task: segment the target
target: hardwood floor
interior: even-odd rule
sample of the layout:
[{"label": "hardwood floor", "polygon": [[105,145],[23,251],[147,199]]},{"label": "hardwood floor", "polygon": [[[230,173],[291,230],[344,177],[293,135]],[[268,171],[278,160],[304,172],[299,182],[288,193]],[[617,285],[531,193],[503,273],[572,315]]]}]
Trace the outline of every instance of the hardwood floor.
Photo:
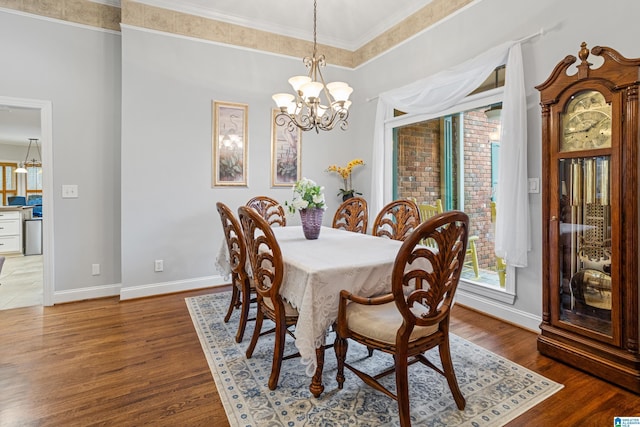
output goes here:
[{"label": "hardwood floor", "polygon": [[[156,426],[206,426],[225,427],[229,424],[184,301],[185,297],[229,289],[218,288],[121,302],[116,297],[47,307],[30,307],[0,311],[0,426],[64,426],[97,425],[135,426],[149,424]],[[452,332],[564,385],[562,390],[513,421],[509,426],[613,426],[613,416],[640,416],[640,397],[541,355],[536,351],[536,334],[455,305],[453,315]],[[332,387],[333,379],[325,377],[325,386]]]}]

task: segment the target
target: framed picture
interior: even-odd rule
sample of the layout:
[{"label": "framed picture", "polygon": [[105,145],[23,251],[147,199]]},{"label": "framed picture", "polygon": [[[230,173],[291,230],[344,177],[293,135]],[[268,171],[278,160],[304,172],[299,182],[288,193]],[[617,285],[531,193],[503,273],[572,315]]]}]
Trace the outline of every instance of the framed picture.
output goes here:
[{"label": "framed picture", "polygon": [[247,186],[247,161],[248,139],[248,104],[232,103],[213,101],[213,116],[212,147],[213,156],[212,163],[213,186]]},{"label": "framed picture", "polygon": [[279,126],[275,122],[275,118],[280,109],[274,108],[271,115],[272,136],[271,139],[271,168],[272,186],[292,187],[296,181],[301,179],[301,142],[302,132],[298,127],[291,132],[286,125]]}]

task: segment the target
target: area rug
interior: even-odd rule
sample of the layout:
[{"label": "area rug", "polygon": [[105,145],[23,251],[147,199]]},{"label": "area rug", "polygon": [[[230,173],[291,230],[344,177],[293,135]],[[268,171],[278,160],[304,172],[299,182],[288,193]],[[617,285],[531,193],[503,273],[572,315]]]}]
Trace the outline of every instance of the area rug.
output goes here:
[{"label": "area rug", "polygon": [[[346,382],[340,391],[335,380],[336,360],[332,348],[326,352],[323,380],[325,390],[319,398],[314,398],[309,391],[310,378],[306,376],[300,359],[290,359],[283,362],[277,390],[270,391],[267,384],[271,368],[273,349],[273,334],[261,337],[251,359],[245,358],[245,351],[250,341],[254,323],[248,323],[243,342],[235,343],[239,311],[235,311],[228,323],[223,322],[230,298],[229,292],[187,298],[186,302],[231,426],[255,427],[296,426],[399,426],[396,402],[369,387],[345,368]],[[425,366],[418,364],[410,366],[410,388],[412,425],[417,426],[502,426],[561,389],[563,386],[452,334],[451,339],[451,353],[459,385],[466,400],[466,407],[462,412],[458,410],[444,378]],[[366,348],[350,341],[347,358],[351,363],[371,372],[379,372],[393,364],[392,356],[378,352],[369,358]],[[440,367],[437,348],[425,354],[432,361]],[[293,340],[287,337],[286,355],[296,352]],[[385,378],[388,386],[394,387],[394,375]],[[264,330],[269,326],[265,320]]]}]

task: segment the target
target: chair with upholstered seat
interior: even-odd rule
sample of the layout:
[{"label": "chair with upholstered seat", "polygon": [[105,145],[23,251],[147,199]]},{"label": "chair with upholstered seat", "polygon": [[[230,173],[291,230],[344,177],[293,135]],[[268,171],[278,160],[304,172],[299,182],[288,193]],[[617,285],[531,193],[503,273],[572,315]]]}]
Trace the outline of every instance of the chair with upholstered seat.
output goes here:
[{"label": "chair with upholstered seat", "polygon": [[282,226],[286,226],[286,217],[284,209],[277,200],[274,199],[267,196],[255,196],[246,203],[246,206],[251,207],[257,210],[263,218],[267,221],[270,226],[277,225]]},{"label": "chair with upholstered seat", "polygon": [[[370,298],[358,296],[343,289],[340,294],[339,310],[335,328],[337,333],[334,347],[338,363],[337,378],[339,389],[343,388],[345,366],[368,385],[397,401],[399,409],[400,426],[406,427],[411,425],[409,398],[409,385],[408,366],[418,361],[445,376],[457,407],[462,410],[466,404],[457,382],[450,354],[449,331],[450,312],[461,273],[466,250],[469,220],[465,213],[458,211],[451,211],[435,216],[419,225],[404,241],[397,255],[392,272],[392,293]],[[356,368],[346,360],[349,339],[371,348],[393,355],[393,367],[379,374],[372,375]],[[378,379],[395,372],[396,394],[386,388]],[[438,346],[442,369],[437,366],[422,353]],[[426,239],[432,239],[437,249],[426,248],[420,243]]]},{"label": "chair with upholstered seat", "polygon": [[417,205],[413,200],[407,199],[400,199],[391,202],[384,206],[374,220],[372,232],[374,236],[390,238],[390,239],[403,241],[420,223],[420,215]]},{"label": "chair with upholstered seat", "polygon": [[367,203],[365,199],[360,197],[353,197],[341,203],[334,215],[332,225],[333,228],[366,234],[368,222],[368,214]]},{"label": "chair with upholstered seat", "polygon": [[[295,335],[288,328],[297,324],[298,316],[298,311],[279,294],[284,274],[284,267],[280,247],[269,224],[257,211],[245,206],[241,206],[238,211],[252,271],[252,279],[257,295],[258,308],[254,332],[250,343],[246,351],[246,357],[251,358],[259,337],[267,333],[275,332],[272,368],[268,383],[269,389],[274,390],[277,386],[282,361],[290,358],[299,356],[299,353],[284,356],[284,346],[287,333],[295,339]],[[263,333],[261,329],[265,317],[276,323],[274,329]]]},{"label": "chair with upholstered seat", "polygon": [[216,206],[220,216],[229,256],[229,263],[231,270],[232,294],[231,300],[226,314],[224,318],[225,324],[229,321],[234,309],[240,309],[240,316],[238,328],[235,338],[237,342],[241,342],[243,338],[248,318],[249,310],[251,302],[255,301],[254,290],[252,288],[250,279],[245,267],[247,262],[246,247],[241,226],[231,210],[223,202],[217,202]]}]

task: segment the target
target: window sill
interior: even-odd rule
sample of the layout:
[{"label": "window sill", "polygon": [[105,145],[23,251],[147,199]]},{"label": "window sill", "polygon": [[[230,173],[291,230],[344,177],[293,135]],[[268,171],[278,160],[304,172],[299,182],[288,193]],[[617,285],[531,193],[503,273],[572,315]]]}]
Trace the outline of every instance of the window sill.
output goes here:
[{"label": "window sill", "polygon": [[459,280],[458,288],[466,292],[472,293],[495,301],[512,305],[514,304],[516,295],[503,289],[463,279]]}]

